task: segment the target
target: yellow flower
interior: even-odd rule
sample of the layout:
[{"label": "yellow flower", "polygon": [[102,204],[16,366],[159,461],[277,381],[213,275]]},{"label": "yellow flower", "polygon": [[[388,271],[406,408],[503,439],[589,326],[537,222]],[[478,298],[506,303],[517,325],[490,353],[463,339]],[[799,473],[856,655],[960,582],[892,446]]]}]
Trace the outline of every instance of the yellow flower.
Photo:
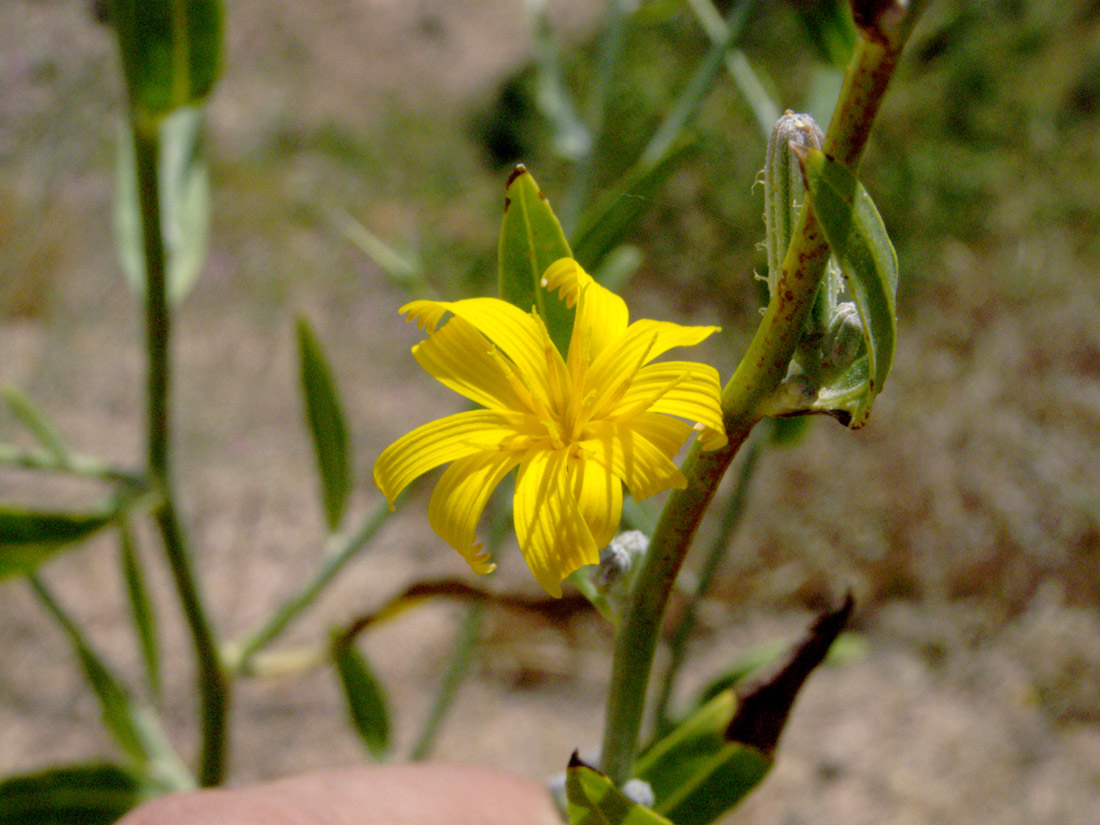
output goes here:
[{"label": "yellow flower", "polygon": [[691,362],[649,362],[673,347],[696,345],[717,330],[642,319],[630,325],[624,300],[598,284],[573,259],[561,258],[547,269],[543,284],[577,308],[567,357],[563,360],[540,317],[496,298],[474,298],[455,302],[413,301],[399,310],[430,335],[411,350],[422,367],[440,382],[485,408],[451,415],[417,428],[388,447],[374,464],[374,480],[390,502],[412,481],[435,467],[451,462],[437,483],[429,503],[429,523],[479,573],[489,573],[495,566],[476,536],[477,523],[494,488],[517,466],[513,511],[518,543],[537,582],[553,596],[561,596],[561,580],[582,565],[598,563],[599,550],[614,538],[621,516],[623,482],[637,501],[687,481],[672,460],[695,429],[708,450],[726,444],[719,404],[719,379],[713,367]]}]

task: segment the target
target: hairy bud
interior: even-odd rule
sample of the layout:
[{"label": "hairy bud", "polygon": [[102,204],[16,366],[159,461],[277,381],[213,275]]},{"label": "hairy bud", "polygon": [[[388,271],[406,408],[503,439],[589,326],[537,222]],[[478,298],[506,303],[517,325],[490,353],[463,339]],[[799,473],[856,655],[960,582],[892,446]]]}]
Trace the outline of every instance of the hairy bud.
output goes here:
[{"label": "hairy bud", "polygon": [[792,144],[820,149],[824,140],[824,134],[811,115],[794,113],[788,109],[775,124],[768,143],[764,170],[766,246],[767,255],[769,295],[776,290],[781,269],[799,212],[804,202],[806,190],[798,157],[790,148]]}]

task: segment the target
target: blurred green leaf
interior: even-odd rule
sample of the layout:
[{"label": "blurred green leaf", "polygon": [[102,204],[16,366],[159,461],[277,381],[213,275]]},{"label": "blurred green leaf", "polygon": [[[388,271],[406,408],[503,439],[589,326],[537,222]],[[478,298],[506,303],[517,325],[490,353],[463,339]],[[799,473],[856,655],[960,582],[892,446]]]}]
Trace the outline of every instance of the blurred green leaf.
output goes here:
[{"label": "blurred green leaf", "polygon": [[[178,303],[190,292],[197,280],[207,253],[210,219],[209,215],[210,187],[203,142],[203,113],[197,108],[183,108],[163,120],[158,129],[160,148],[159,181],[162,235],[165,249],[167,286],[170,299]],[[116,179],[115,210],[115,233],[121,267],[135,295],[144,295],[146,276],[135,153],[132,132],[121,128]]]},{"label": "blurred green leaf", "polygon": [[334,379],[319,342],[305,317],[299,316],[296,323],[300,363],[300,373],[309,427],[318,461],[326,523],[331,533],[338,529],[344,513],[351,484],[347,433]]},{"label": "blurred green leaf", "polygon": [[128,755],[138,764],[144,766],[149,761],[140,709],[121,682],[112,672],[86,638],[82,630],[41,579],[33,575],[30,580],[31,587],[44,605],[68,636],[79,659],[86,678],[100,702],[103,723]]},{"label": "blurred green leaf", "polygon": [[608,778],[598,771],[582,763],[575,756],[567,770],[566,789],[569,806],[569,820],[572,825],[672,825],[668,820],[630,799],[614,786]]},{"label": "blurred green leaf", "polygon": [[631,244],[623,244],[610,251],[605,257],[600,267],[592,276],[609,291],[618,292],[627,284],[637,271],[644,259],[644,254],[638,247]]},{"label": "blurred green leaf", "polygon": [[342,234],[361,251],[365,254],[393,281],[402,287],[413,297],[429,297],[433,291],[424,276],[424,266],[415,251],[400,252],[384,241],[351,215],[345,212],[330,210],[328,215]]},{"label": "blurred green leaf", "polygon": [[769,431],[768,436],[768,444],[777,447],[790,447],[800,442],[806,434],[810,424],[810,418],[802,416],[794,417],[770,418],[761,423],[766,424]]},{"label": "blurred green leaf", "polygon": [[738,704],[732,690],[727,690],[712,699],[665,737],[659,740],[640,757],[635,769],[636,776],[649,783],[656,797],[654,810],[679,825],[705,825],[736,804],[763,779],[770,769],[772,760],[755,748],[727,740],[726,732]]},{"label": "blurred green leaf", "polygon": [[602,192],[580,216],[573,238],[574,257],[590,271],[598,271],[607,255],[621,244],[652,202],[655,195],[678,164],[691,143],[689,139],[682,137],[669,146],[665,153],[652,163],[638,163],[624,174],[614,185]]},{"label": "blurred green leaf", "polygon": [[702,103],[710,93],[726,61],[727,54],[740,35],[744,25],[753,10],[756,0],[741,0],[732,4],[727,16],[722,20],[721,35],[712,44],[706,56],[699,62],[691,76],[669,108],[662,121],[640,156],[640,166],[650,168],[656,166],[662,157],[667,155],[698,111]]},{"label": "blurred green leaf", "polygon": [[117,513],[113,508],[84,513],[45,512],[27,509],[13,505],[1,505],[0,510],[0,580],[13,576],[31,573],[50,557],[67,546],[91,535],[111,522]]},{"label": "blurred green leaf", "polygon": [[862,325],[866,356],[858,360],[836,381],[821,391],[813,409],[837,415],[853,429],[866,424],[874,400],[880,391],[891,368],[896,344],[897,328],[895,300],[898,276],[896,255],[879,214],[867,192],[844,166],[819,151],[798,147],[816,211],[833,253],[843,273],[847,289],[858,311]]},{"label": "blurred green leaf", "polygon": [[160,664],[156,613],[153,601],[150,597],[143,570],[134,545],[132,531],[126,520],[121,520],[119,532],[119,547],[120,561],[130,605],[131,616],[141,652],[147,683],[152,697],[159,697],[161,691]]},{"label": "blurred green leaf", "polygon": [[[737,685],[750,675],[776,660],[786,651],[786,643],[777,640],[764,643],[753,648],[738,657],[721,673],[706,684],[699,693],[698,704],[702,705],[728,689]],[[852,632],[843,632],[835,640],[825,657],[825,663],[833,665],[845,663],[865,658],[868,648],[866,639],[860,634]],[[809,420],[803,417],[794,419],[775,419],[803,421]]]},{"label": "blurred green leaf", "polygon": [[373,673],[365,657],[360,654],[353,641],[339,639],[332,645],[332,655],[344,693],[352,723],[370,753],[376,758],[382,759],[388,753],[390,744],[390,729],[389,714],[384,690]]},{"label": "blurred green leaf", "polygon": [[0,825],[110,825],[143,800],[143,782],[133,773],[117,765],[99,763],[52,768],[37,773],[11,777],[0,781]]},{"label": "blurred green leaf", "polygon": [[2,390],[4,401],[12,413],[38,440],[46,451],[60,463],[68,463],[71,457],[68,447],[60,433],[31,399],[14,387],[4,386]]},{"label": "blurred green leaf", "polygon": [[523,166],[519,164],[508,178],[499,245],[499,297],[527,312],[535,308],[546,324],[553,341],[563,355],[567,352],[573,324],[573,312],[555,295],[546,291],[542,285],[543,274],[551,264],[563,257],[573,257],[559,222],[548,201],[532,177]]},{"label": "blurred green leaf", "polygon": [[143,115],[162,116],[184,106],[199,104],[210,94],[222,68],[224,10],[221,0],[110,0],[110,16],[118,36],[124,73],[132,106]]},{"label": "blurred green leaf", "polygon": [[572,160],[583,158],[590,153],[592,146],[591,134],[580,118],[566,84],[559,58],[557,48],[547,16],[544,0],[531,0],[527,5],[532,25],[535,48],[537,75],[536,99],[539,110],[551,126],[553,149],[558,156]]},{"label": "blurred green leaf", "polygon": [[802,0],[791,5],[803,26],[808,44],[815,49],[819,57],[834,66],[843,69],[850,59],[856,44],[858,35],[851,14],[849,0]]}]

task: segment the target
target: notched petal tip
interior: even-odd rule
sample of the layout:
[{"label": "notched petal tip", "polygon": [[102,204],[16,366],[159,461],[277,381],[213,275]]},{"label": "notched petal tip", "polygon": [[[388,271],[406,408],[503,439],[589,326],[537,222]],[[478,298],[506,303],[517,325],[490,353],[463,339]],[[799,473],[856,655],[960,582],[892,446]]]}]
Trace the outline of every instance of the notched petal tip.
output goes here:
[{"label": "notched petal tip", "polygon": [[491,573],[496,569],[496,565],[493,561],[489,552],[483,550],[484,542],[478,542],[472,547],[468,553],[462,553],[463,556],[473,571],[478,574],[483,575]]},{"label": "notched petal tip", "polygon": [[699,443],[703,451],[713,451],[724,447],[730,442],[724,431],[708,428],[700,423],[696,423],[693,428],[699,432],[698,439]]},{"label": "notched petal tip", "polygon": [[558,291],[559,297],[566,302],[567,307],[572,308],[577,302],[581,287],[592,278],[585,271],[574,259],[567,257],[558,259],[547,268],[542,279],[542,286],[550,292]]},{"label": "notched petal tip", "polygon": [[407,322],[415,322],[419,329],[425,330],[430,334],[434,333],[443,317],[449,310],[449,306],[445,303],[423,300],[418,300],[406,304],[399,309],[399,314],[404,315]]}]

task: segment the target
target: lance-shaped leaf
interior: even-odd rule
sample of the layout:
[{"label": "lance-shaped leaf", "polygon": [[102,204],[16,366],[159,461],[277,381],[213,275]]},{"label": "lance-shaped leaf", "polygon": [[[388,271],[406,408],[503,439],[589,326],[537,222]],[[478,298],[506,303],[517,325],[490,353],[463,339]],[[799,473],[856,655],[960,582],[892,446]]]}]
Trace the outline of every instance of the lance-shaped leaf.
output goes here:
[{"label": "lance-shaped leaf", "polygon": [[110,0],[110,16],[118,35],[124,73],[132,105],[142,114],[154,116],[165,115],[180,107],[201,103],[210,93],[221,71],[223,44],[223,0]]},{"label": "lance-shaped leaf", "polygon": [[601,194],[580,216],[572,236],[577,258],[593,270],[600,268],[605,257],[625,241],[629,232],[635,227],[661,187],[683,159],[686,152],[692,144],[690,137],[681,135],[663,149],[660,155],[650,160],[641,160],[632,167],[613,185]]},{"label": "lance-shaped leaf", "polygon": [[849,0],[804,0],[792,6],[806,33],[804,42],[816,50],[820,58],[841,69],[848,63],[857,42],[857,32],[853,23]]},{"label": "lance-shaped leaf", "polygon": [[46,512],[27,509],[11,505],[0,506],[0,580],[13,576],[32,573],[44,562],[62,549],[91,535],[109,524],[116,515],[114,507],[83,513]]},{"label": "lance-shaped leaf", "polygon": [[547,199],[525,167],[518,165],[508,178],[499,245],[499,297],[527,312],[534,307],[545,322],[553,341],[563,355],[567,350],[572,329],[573,313],[560,299],[542,286],[543,275],[548,267],[560,258],[573,256],[559,222]]},{"label": "lance-shaped leaf", "polygon": [[705,825],[735,805],[765,777],[772,765],[772,758],[754,747],[727,739],[727,730],[737,708],[737,701],[732,690],[726,690],[711,700],[669,734],[649,748],[638,762],[636,769],[637,777],[650,783],[656,799],[654,810],[680,825]]},{"label": "lance-shaped leaf", "polygon": [[569,820],[572,825],[672,825],[666,818],[628,798],[603,774],[582,762],[574,752],[566,773],[566,790],[569,806]]},{"label": "lance-shaped leaf", "polygon": [[866,358],[864,366],[858,361],[836,381],[822,389],[813,409],[835,415],[854,429],[866,424],[873,403],[891,369],[897,337],[896,294],[898,276],[896,255],[879,214],[866,190],[843,165],[814,149],[794,147],[800,157],[815,209],[833,253],[840,266],[848,292],[856,306],[862,324]]},{"label": "lance-shaped leaf", "polygon": [[161,695],[160,646],[155,603],[150,594],[143,567],[140,560],[129,523],[125,520],[119,520],[119,563],[122,570],[130,607],[131,618],[139,644],[150,694],[158,701]]},{"label": "lance-shaped leaf", "polygon": [[[210,187],[204,148],[202,111],[194,108],[183,108],[160,122],[158,129],[160,148],[159,179],[161,227],[166,259],[166,280],[170,299],[178,303],[188,294],[198,279],[208,247]],[[146,279],[140,206],[133,135],[129,130],[120,128],[115,200],[114,228],[120,263],[128,283],[136,296],[144,293]]]},{"label": "lance-shaped leaf", "polygon": [[299,348],[300,372],[308,422],[318,462],[326,523],[330,531],[336,531],[342,519],[351,487],[351,475],[348,454],[348,437],[334,379],[320,344],[308,322],[303,316],[299,316],[296,325]]},{"label": "lance-shaped leaf", "polygon": [[742,800],[765,777],[773,764],[775,749],[797,695],[809,674],[824,658],[851,613],[852,605],[850,596],[837,608],[821,615],[798,644],[794,646],[766,672],[743,686],[726,689],[711,699],[668,734],[649,747],[638,760],[635,770],[637,777],[649,783],[655,795],[654,810],[679,825],[707,825]]},{"label": "lance-shaped leaf", "polygon": [[145,765],[150,759],[140,707],[135,703],[126,688],[86,638],[81,628],[51,591],[39,577],[31,576],[30,585],[44,606],[55,619],[69,638],[89,684],[100,702],[103,724],[137,765]]},{"label": "lance-shaped leaf", "polygon": [[332,656],[344,693],[352,723],[370,753],[379,760],[387,755],[390,744],[390,727],[388,705],[384,691],[365,658],[355,646],[353,640],[337,636],[332,645]]},{"label": "lance-shaped leaf", "polygon": [[79,823],[83,825],[110,825],[138,804],[143,799],[143,783],[134,773],[112,764],[88,764],[53,768],[32,774],[10,777],[0,781],[0,825],[57,825],[61,823]]}]

